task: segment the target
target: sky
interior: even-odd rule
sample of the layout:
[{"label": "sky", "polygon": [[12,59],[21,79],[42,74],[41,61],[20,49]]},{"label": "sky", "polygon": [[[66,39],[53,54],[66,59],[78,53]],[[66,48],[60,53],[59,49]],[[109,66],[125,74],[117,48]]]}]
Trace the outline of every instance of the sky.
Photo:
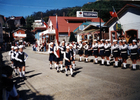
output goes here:
[{"label": "sky", "polygon": [[37,12],[40,11],[45,12],[47,10],[56,9],[60,9],[68,7],[82,6],[87,3],[89,2],[93,2],[97,0],[0,0],[0,15],[4,15],[5,17],[14,16],[21,16],[25,17],[29,15],[33,14],[33,12]]}]

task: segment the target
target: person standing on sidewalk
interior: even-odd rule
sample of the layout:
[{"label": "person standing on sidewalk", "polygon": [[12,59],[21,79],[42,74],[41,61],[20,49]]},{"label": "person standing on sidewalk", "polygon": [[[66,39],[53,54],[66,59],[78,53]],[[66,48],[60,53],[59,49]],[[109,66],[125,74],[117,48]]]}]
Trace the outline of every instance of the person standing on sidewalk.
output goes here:
[{"label": "person standing on sidewalk", "polygon": [[132,64],[132,70],[136,70],[136,66],[137,56],[138,55],[137,51],[138,47],[136,43],[137,43],[137,40],[133,40],[132,42],[133,43],[129,45],[129,50],[131,50],[131,54],[130,52],[131,56]]},{"label": "person standing on sidewalk", "polygon": [[[21,44],[19,47],[19,53],[16,54],[16,58],[15,58],[18,62],[19,69],[20,79],[22,76],[25,80],[25,63],[28,57],[28,55],[24,52],[23,51],[23,46]],[[26,59],[25,57],[26,55]]]},{"label": "person standing on sidewalk", "polygon": [[13,60],[14,60],[12,57],[12,56],[14,52],[14,46],[11,46],[11,50],[9,52],[10,59],[11,63],[11,67],[14,68],[14,64]]}]

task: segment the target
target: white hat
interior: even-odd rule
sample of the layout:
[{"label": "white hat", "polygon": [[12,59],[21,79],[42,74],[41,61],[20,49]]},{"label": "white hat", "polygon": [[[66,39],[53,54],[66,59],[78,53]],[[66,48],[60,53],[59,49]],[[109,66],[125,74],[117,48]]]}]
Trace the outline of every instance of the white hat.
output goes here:
[{"label": "white hat", "polygon": [[54,43],[52,42],[49,44],[52,45]]},{"label": "white hat", "polygon": [[11,46],[11,48],[14,48],[14,46]]},{"label": "white hat", "polygon": [[118,40],[113,40],[113,42],[116,42]]},{"label": "white hat", "polygon": [[95,38],[94,41],[97,41]]},{"label": "white hat", "polygon": [[73,46],[71,43],[69,46]]},{"label": "white hat", "polygon": [[15,50],[19,48],[17,47],[16,45],[14,48]]},{"label": "white hat", "polygon": [[104,39],[99,40],[102,41],[104,41]]},{"label": "white hat", "polygon": [[122,42],[122,40],[119,40],[119,42]]},{"label": "white hat", "polygon": [[60,42],[63,43],[65,43],[65,41]]},{"label": "white hat", "polygon": [[80,43],[82,40],[79,40]]},{"label": "white hat", "polygon": [[70,49],[70,47],[68,46],[65,47],[68,49]]},{"label": "white hat", "polygon": [[23,45],[20,45],[19,48],[23,48]]},{"label": "white hat", "polygon": [[137,42],[137,40],[133,40],[133,42]]},{"label": "white hat", "polygon": [[126,40],[123,40],[123,42],[126,42]]},{"label": "white hat", "polygon": [[110,39],[109,39],[106,41],[110,41]]}]

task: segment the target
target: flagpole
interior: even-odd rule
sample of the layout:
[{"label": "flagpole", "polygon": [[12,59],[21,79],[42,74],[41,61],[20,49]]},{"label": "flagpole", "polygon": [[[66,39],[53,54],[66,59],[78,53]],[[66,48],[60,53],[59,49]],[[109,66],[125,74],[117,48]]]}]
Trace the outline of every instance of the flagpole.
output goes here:
[{"label": "flagpole", "polygon": [[[120,24],[121,24],[119,17],[118,16],[116,12],[116,10],[115,12],[117,16],[117,18]],[[123,26],[121,25],[121,27],[124,35],[124,33]],[[115,9],[113,5],[112,8],[114,9],[115,11]]]}]

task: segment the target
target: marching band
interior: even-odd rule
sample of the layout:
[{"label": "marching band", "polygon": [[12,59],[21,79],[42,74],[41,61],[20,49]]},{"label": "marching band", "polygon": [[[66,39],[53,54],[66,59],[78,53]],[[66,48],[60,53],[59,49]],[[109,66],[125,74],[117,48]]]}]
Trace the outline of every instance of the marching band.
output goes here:
[{"label": "marching band", "polygon": [[[101,63],[99,64],[109,66],[111,65],[111,57],[115,63],[114,62],[114,67],[116,67],[121,66],[123,70],[127,68],[127,60],[129,55],[128,54],[128,50],[132,52],[130,52],[130,57],[132,61],[132,65],[131,69],[134,70],[136,70],[137,52],[138,47],[137,46],[137,41],[135,40],[133,40],[133,43],[128,45],[126,42],[126,40],[119,40],[119,44],[117,40],[113,40],[113,44],[111,44],[110,39],[105,39],[107,40],[101,39],[100,41],[95,39],[92,45],[93,46],[89,45],[87,41],[81,41],[77,44],[74,42],[69,43],[65,43],[65,41],[62,41],[58,48],[60,52],[60,59],[58,56],[55,49],[56,47],[54,43],[52,42],[50,43],[49,52],[50,58],[49,56],[50,65],[50,69],[52,69],[52,64],[53,60],[55,62],[54,64],[57,70],[58,73],[59,71],[59,63],[60,65],[60,71],[63,72],[64,72],[63,68],[63,64],[65,66],[65,70],[66,76],[68,76],[67,72],[69,67],[72,78],[73,76],[73,72],[75,69],[75,61],[76,51],[78,51],[79,57],[79,62],[83,61],[82,60],[82,57],[84,58],[85,56],[85,59],[83,59],[87,64],[89,62],[88,58],[91,54],[91,50],[93,51],[92,54],[94,57],[94,64],[98,64],[98,57],[101,57]],[[57,57],[57,61],[56,59]]]}]

